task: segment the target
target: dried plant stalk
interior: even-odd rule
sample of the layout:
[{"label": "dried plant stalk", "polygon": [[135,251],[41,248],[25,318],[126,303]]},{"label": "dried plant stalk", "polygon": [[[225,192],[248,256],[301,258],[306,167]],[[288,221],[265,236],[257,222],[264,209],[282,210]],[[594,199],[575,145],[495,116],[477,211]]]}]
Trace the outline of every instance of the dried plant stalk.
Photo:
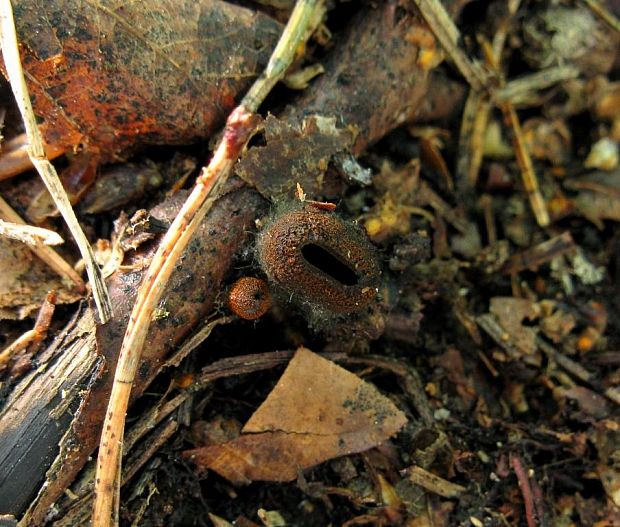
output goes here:
[{"label": "dried plant stalk", "polygon": [[[552,85],[560,80],[573,77],[576,73],[574,68],[555,68],[511,83],[510,88],[506,90],[506,84],[500,68],[500,61],[503,50],[507,25],[507,21],[500,27],[492,44],[480,37],[483,53],[490,68],[496,72],[502,87],[492,93],[492,101],[472,89],[466,103],[460,135],[458,170],[459,174],[470,186],[475,185],[482,160],[484,134],[486,130],[492,102],[501,109],[507,124],[513,130],[513,143],[525,190],[538,225],[545,228],[550,221],[545,201],[541,193],[531,157],[526,147],[519,119],[512,103],[508,98]],[[512,17],[518,9],[519,0],[512,0],[509,4],[509,16]]]},{"label": "dried plant stalk", "polygon": [[421,486],[427,490],[446,498],[457,498],[466,491],[466,487],[448,481],[418,466],[413,466],[406,469],[406,473],[410,480],[416,484]]},{"label": "dried plant stalk", "polygon": [[200,221],[210,209],[218,190],[225,182],[239,154],[249,139],[255,127],[256,120],[253,114],[276,83],[283,77],[299,46],[309,35],[323,8],[323,2],[319,0],[298,0],[285,29],[276,47],[265,70],[229,117],[222,137],[208,166],[204,168],[193,190],[169,229],[152,261],[138,294],[121,348],[113,386],[100,442],[95,483],[95,499],[92,521],[93,527],[107,527],[118,524],[118,518],[123,435],[126,411],[133,382],[152,315],[177,260],[188,243]]},{"label": "dried plant stalk", "polygon": [[25,125],[29,143],[28,154],[35,168],[42,178],[56,205],[68,226],[77,244],[85,264],[101,322],[105,324],[111,317],[112,312],[108,294],[100,271],[94,260],[94,253],[81,228],[53,165],[47,159],[32,107],[20,60],[12,8],[10,0],[0,0],[0,36],[3,56],[10,84]]},{"label": "dried plant stalk", "polygon": [[[225,181],[237,157],[231,153],[240,151],[250,135],[252,114],[238,107],[228,119],[225,133],[208,167],[204,169],[188,199],[170,227],[153,259],[139,291],[121,349],[100,443],[95,484],[95,498],[92,527],[105,527],[118,524],[119,490],[123,433],[126,411],[133,382],[152,315],[176,262],[187,245],[200,221],[211,207],[214,200],[210,195],[215,194]],[[246,139],[241,144],[237,141],[242,137]]]},{"label": "dried plant stalk", "polygon": [[501,59],[501,57],[507,39],[512,19],[520,6],[521,0],[507,0],[507,15],[500,21],[497,29],[493,37],[492,46],[493,55],[498,63]]},{"label": "dried plant stalk", "polygon": [[619,33],[620,33],[620,20],[602,4],[597,0],[582,0],[591,10],[594,13],[598,16],[607,24],[613,29]]},{"label": "dried plant stalk", "polygon": [[486,87],[487,83],[487,77],[480,64],[471,60],[463,51],[458,44],[461,38],[460,32],[443,6],[438,0],[414,0],[424,19],[435,35],[450,58],[470,85],[473,90],[480,91]]},{"label": "dried plant stalk", "polygon": [[503,112],[508,125],[513,129],[513,141],[518,164],[521,170],[522,179],[525,191],[528,197],[533,212],[537,222],[541,227],[545,227],[550,224],[550,219],[544,199],[540,191],[536,174],[533,165],[531,157],[526,147],[521,126],[515,110],[511,103],[507,102],[500,106]]},{"label": "dried plant stalk", "polygon": [[491,110],[491,104],[486,93],[470,90],[463,113],[461,127],[459,135],[459,143],[457,167],[457,176],[461,182],[465,182],[472,188],[476,185],[483,157],[485,135]]},{"label": "dried plant stalk", "polygon": [[47,229],[28,225],[0,220],[0,236],[5,237],[25,243],[31,246],[36,246],[38,242],[48,245],[59,245],[65,242],[58,233]]},{"label": "dried plant stalk", "polygon": [[[85,291],[85,284],[80,276],[69,263],[62,258],[55,250],[49,247],[39,240],[35,239],[33,245],[29,246],[30,250],[60,276],[74,283],[79,291]],[[0,197],[0,217],[15,224],[25,225],[24,221],[17,213],[4,199]]]},{"label": "dried plant stalk", "polygon": [[539,90],[548,88],[560,82],[577,78],[579,75],[579,69],[573,66],[566,65],[564,66],[559,66],[540,71],[509,81],[503,86],[497,89],[493,94],[493,100],[498,103],[509,101],[513,102]]}]

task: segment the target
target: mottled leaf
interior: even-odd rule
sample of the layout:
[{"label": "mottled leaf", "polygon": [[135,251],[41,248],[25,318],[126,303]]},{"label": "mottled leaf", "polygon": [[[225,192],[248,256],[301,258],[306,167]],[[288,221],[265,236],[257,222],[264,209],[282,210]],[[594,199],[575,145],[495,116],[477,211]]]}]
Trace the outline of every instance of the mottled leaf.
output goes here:
[{"label": "mottled leaf", "polygon": [[33,0],[14,1],[16,23],[22,50],[22,59],[35,111],[44,121],[45,141],[69,148],[83,142],[102,151],[104,158],[115,158],[136,144],[178,144],[209,136],[222,122],[240,94],[249,86],[265,64],[280,33],[280,25],[266,16],[220,0],[155,0],[147,2],[131,2],[59,0],[40,2]]},{"label": "mottled leaf", "polygon": [[288,481],[295,479],[300,471],[332,458],[366,450],[384,442],[406,423],[406,416],[372,385],[337,365],[301,347],[297,352],[274,389],[246,424],[240,437],[226,443],[187,451],[184,456],[193,460],[199,469],[210,468],[235,483],[246,483],[253,480]]},{"label": "mottled leaf", "polygon": [[249,149],[239,162],[236,168],[237,174],[254,186],[266,197],[271,198],[287,195],[292,198],[297,182],[301,185],[310,198],[325,194],[323,175],[336,154],[348,151],[352,147],[356,133],[350,129],[336,127],[336,119],[313,115],[305,118],[300,126],[292,125],[269,115],[264,124],[264,138],[267,144]]}]

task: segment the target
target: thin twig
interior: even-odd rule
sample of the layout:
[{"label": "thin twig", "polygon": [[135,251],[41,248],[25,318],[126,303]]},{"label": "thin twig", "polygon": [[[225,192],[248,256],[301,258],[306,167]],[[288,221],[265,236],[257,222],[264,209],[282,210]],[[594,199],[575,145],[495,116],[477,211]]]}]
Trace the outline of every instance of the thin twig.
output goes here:
[{"label": "thin twig", "polygon": [[171,438],[178,428],[178,422],[172,418],[164,424],[155,432],[151,442],[147,446],[145,450],[141,452],[128,462],[127,466],[123,472],[122,481],[123,485],[133,478],[140,468],[157,453],[163,444]]},{"label": "thin twig", "polygon": [[214,197],[225,182],[237,158],[249,139],[255,127],[256,119],[253,114],[276,83],[284,76],[299,46],[310,35],[309,25],[317,21],[317,14],[323,11],[323,2],[319,0],[298,0],[287,25],[265,70],[227,120],[223,135],[208,166],[204,168],[193,190],[162,241],[146,274],[137,296],[119,355],[117,368],[103,427],[97,463],[97,473],[95,481],[95,498],[92,527],[107,527],[118,524],[121,458],[125,418],[131,389],[152,315],[178,259],[190,240],[193,233],[214,202]]},{"label": "thin twig", "polygon": [[[62,258],[56,251],[42,242],[35,240],[35,244],[28,246],[31,251],[61,277],[67,279],[75,284],[77,289],[82,292],[85,291],[85,284],[80,276],[69,263]],[[0,218],[11,222],[15,224],[21,224],[25,225],[24,221],[10,205],[0,196]]]},{"label": "thin twig", "polygon": [[54,167],[47,158],[30,99],[25,81],[20,59],[12,8],[10,0],[0,0],[0,36],[3,56],[10,84],[12,89],[24,123],[29,143],[28,154],[34,166],[40,175],[69,228],[84,260],[101,322],[106,323],[112,315],[110,300],[100,271],[94,260],[94,254],[90,245],[80,226]]},{"label": "thin twig", "polygon": [[576,252],[576,245],[569,230],[562,233],[522,251],[512,255],[506,260],[499,271],[504,274],[515,274],[527,269],[531,270],[535,270],[541,265],[563,255]]},{"label": "thin twig", "polygon": [[513,80],[507,81],[505,85],[494,91],[493,96],[493,101],[499,103],[510,100],[513,104],[525,96],[540,90],[546,89],[560,82],[577,78],[579,75],[579,71],[576,67],[565,65],[542,70]]},{"label": "thin twig", "polygon": [[[503,112],[506,123],[513,131],[513,144],[517,160],[521,173],[524,189],[528,197],[533,212],[539,226],[544,227],[549,226],[550,220],[545,201],[540,191],[538,181],[531,157],[527,148],[519,119],[513,105],[510,101],[505,101],[498,105]],[[481,39],[482,49],[486,59],[488,66],[494,70],[498,76],[501,86],[505,86],[505,80],[500,68],[500,58],[495,55],[495,51],[490,43]]]},{"label": "thin twig", "polygon": [[38,242],[47,245],[59,245],[64,243],[62,237],[57,233],[48,229],[12,222],[5,221],[0,219],[0,236],[19,241],[31,246],[36,246]]},{"label": "thin twig", "polygon": [[451,482],[418,466],[413,465],[402,472],[414,483],[429,491],[446,498],[458,498],[461,494],[467,490],[465,487]]},{"label": "thin twig", "polygon": [[620,388],[614,387],[608,387],[610,388],[605,388],[603,393],[608,399],[615,403],[615,404],[620,406]]},{"label": "thin twig", "polygon": [[206,340],[213,330],[219,325],[228,323],[234,319],[234,317],[227,316],[223,316],[210,321],[205,322],[205,324],[176,351],[173,356],[169,358],[163,366],[163,368],[172,367],[176,367],[195,349]]},{"label": "thin twig", "polygon": [[512,21],[520,5],[521,0],[507,0],[507,15],[499,22],[497,30],[493,37],[492,44],[493,53],[499,63],[501,59]]},{"label": "thin twig", "polygon": [[[156,429],[149,438],[145,449],[140,452],[132,452],[134,445],[126,449],[124,456],[127,465],[123,468],[122,482],[123,487],[132,479],[141,467],[158,452],[161,447],[178,429],[178,422],[173,418],[156,428],[157,424],[166,417],[162,417],[151,424],[148,429],[142,428],[139,438],[143,438],[146,433]],[[81,479],[82,485],[71,497],[73,501],[70,508],[59,523],[61,525],[88,525],[87,518],[92,507],[93,493],[92,479],[95,474],[91,466],[83,474]],[[79,522],[76,516],[85,518],[84,522]],[[180,395],[187,397],[188,393]]]},{"label": "thin twig", "polygon": [[613,29],[620,34],[620,20],[612,13],[607,9],[597,0],[582,0],[591,10]]},{"label": "thin twig", "polygon": [[244,108],[249,112],[255,112],[278,81],[282,79],[293,60],[300,44],[306,41],[318,26],[322,19],[325,12],[324,0],[298,0],[280,39],[277,44],[263,73],[251,87],[244,97],[239,106]]},{"label": "thin twig", "polygon": [[[539,226],[544,227],[549,226],[550,220],[545,201],[540,191],[538,180],[528,148],[527,148],[520,121],[512,103],[508,100],[500,104],[499,107],[503,113],[506,122],[513,130],[513,144],[517,160],[521,173],[524,188],[529,200],[531,208]],[[505,86],[505,75],[500,71],[501,50],[495,50],[484,42],[482,47],[487,63],[497,72],[501,87]],[[518,7],[518,3],[514,1],[511,17]]]},{"label": "thin twig", "polygon": [[519,486],[523,497],[526,513],[526,519],[528,527],[536,527],[538,524],[538,520],[536,512],[532,490],[530,484],[530,479],[519,457],[515,453],[510,453],[509,459],[518,481]]},{"label": "thin twig", "polygon": [[[466,183],[471,189],[476,185],[483,157],[485,137],[492,108],[492,103],[488,93],[477,91],[472,88],[467,99],[463,114],[458,147],[457,173],[461,182]],[[508,0],[508,14],[500,22],[491,44],[485,42],[488,56],[487,60],[494,64],[497,72],[499,69],[499,65],[512,19],[518,8],[521,0]],[[490,92],[494,98],[497,91],[495,89]]]},{"label": "thin twig", "polygon": [[459,46],[460,32],[439,0],[415,0],[418,9],[448,55],[452,60],[460,72],[470,85],[473,90],[480,91],[486,87],[487,83],[487,77],[480,64],[471,60]]},{"label": "thin twig", "polygon": [[500,105],[505,117],[506,122],[513,129],[513,142],[516,156],[521,172],[524,189],[529,199],[530,205],[539,226],[544,227],[549,226],[550,220],[545,201],[540,191],[536,174],[533,165],[532,159],[526,146],[520,122],[512,104],[508,101]]},{"label": "thin twig", "polygon": [[37,344],[46,338],[47,334],[55,308],[56,296],[56,292],[52,290],[46,296],[43,302],[32,330],[27,331],[19,337],[10,345],[0,352],[0,371],[4,368],[15,354],[25,349],[34,344]]},{"label": "thin twig", "polygon": [[[189,197],[167,232],[151,262],[137,296],[121,348],[101,438],[98,457],[96,485],[96,496],[93,513],[93,527],[107,527],[112,524],[118,525],[118,474],[121,467],[121,449],[126,411],[133,382],[152,315],[178,259],[191,238],[200,221],[211,207],[214,200],[210,195],[216,194],[225,181],[236,159],[238,153],[247,141],[252,125],[252,114],[238,107],[229,118],[223,137],[208,167],[204,169]],[[114,511],[114,520],[110,515]]]},{"label": "thin twig", "polygon": [[497,241],[497,235],[495,226],[495,222],[493,210],[493,201],[491,195],[486,193],[481,196],[479,200],[479,204],[482,209],[487,233],[488,245],[493,246]]},{"label": "thin twig", "polygon": [[457,168],[457,177],[461,183],[465,182],[471,189],[476,185],[484,152],[484,140],[491,108],[491,104],[487,94],[471,89],[465,104],[459,137]]}]

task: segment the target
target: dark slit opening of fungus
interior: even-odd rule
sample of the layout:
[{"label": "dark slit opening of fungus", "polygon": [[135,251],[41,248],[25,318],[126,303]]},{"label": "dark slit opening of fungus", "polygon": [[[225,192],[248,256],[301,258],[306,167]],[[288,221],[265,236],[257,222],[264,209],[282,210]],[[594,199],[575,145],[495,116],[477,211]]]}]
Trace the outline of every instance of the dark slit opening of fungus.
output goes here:
[{"label": "dark slit opening of fungus", "polygon": [[308,263],[312,265],[322,272],[330,276],[347,287],[358,284],[358,276],[353,270],[327,250],[317,244],[311,243],[301,247],[301,253]]}]

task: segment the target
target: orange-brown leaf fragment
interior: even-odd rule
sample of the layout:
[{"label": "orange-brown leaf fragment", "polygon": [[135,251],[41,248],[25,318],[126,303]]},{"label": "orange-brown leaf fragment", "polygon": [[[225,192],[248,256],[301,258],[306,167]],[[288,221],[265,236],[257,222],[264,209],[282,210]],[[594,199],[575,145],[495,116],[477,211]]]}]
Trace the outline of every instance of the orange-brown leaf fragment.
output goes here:
[{"label": "orange-brown leaf fragment", "polygon": [[268,17],[237,5],[217,0],[151,0],[147,2],[81,2],[74,0],[15,0],[13,4],[25,72],[36,115],[43,118],[43,129],[46,141],[69,149],[81,142],[100,151],[104,160],[115,159],[138,144],[182,144],[208,136],[221,125],[236,103],[236,99],[256,78],[266,63],[281,31],[281,25]]},{"label": "orange-brown leaf fragment", "polygon": [[293,481],[300,471],[332,458],[366,450],[380,444],[398,431],[406,422],[406,416],[373,386],[337,365],[304,348],[300,348],[271,393],[246,424],[239,438],[223,444],[186,451],[185,456],[192,460],[200,470],[210,468],[236,484],[247,483],[254,480],[273,481]]}]

